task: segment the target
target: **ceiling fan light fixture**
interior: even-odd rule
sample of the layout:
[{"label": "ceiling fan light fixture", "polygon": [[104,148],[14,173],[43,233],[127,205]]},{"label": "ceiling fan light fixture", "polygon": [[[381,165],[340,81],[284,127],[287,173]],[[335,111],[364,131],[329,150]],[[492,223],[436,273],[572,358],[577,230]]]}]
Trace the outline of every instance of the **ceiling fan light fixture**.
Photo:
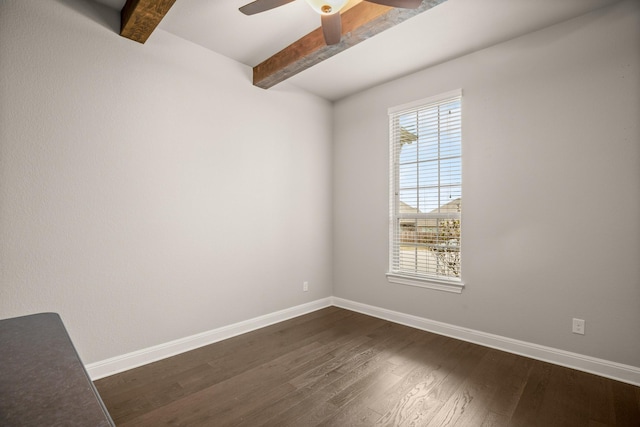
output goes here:
[{"label": "ceiling fan light fixture", "polygon": [[306,0],[311,7],[316,12],[321,15],[327,15],[337,13],[348,3],[348,0]]}]

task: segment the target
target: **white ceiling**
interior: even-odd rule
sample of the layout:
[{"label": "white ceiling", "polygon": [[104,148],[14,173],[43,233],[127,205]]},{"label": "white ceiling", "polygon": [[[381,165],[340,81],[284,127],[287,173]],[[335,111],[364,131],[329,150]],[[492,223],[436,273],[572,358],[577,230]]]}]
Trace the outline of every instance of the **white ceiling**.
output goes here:
[{"label": "white ceiling", "polygon": [[[389,80],[548,26],[614,3],[619,0],[449,0],[323,62],[290,78],[288,82],[329,100],[335,100]],[[163,30],[247,65],[254,66],[319,26],[319,16],[302,0],[298,0],[270,11],[247,17],[237,9],[252,0],[178,0],[158,27]],[[126,0],[95,0],[116,9],[121,9]]]}]

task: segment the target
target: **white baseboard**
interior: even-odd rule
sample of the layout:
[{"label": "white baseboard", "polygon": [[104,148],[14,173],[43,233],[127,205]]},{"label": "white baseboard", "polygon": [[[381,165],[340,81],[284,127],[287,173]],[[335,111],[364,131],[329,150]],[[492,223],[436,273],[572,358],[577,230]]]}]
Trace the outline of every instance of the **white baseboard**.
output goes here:
[{"label": "white baseboard", "polygon": [[91,379],[95,380],[144,365],[229,338],[305,314],[327,307],[332,306],[332,299],[330,297],[300,305],[251,319],[162,344],[86,365],[86,369]]},{"label": "white baseboard", "polygon": [[522,341],[457,326],[335,297],[330,297],[304,304],[212,330],[87,365],[86,369],[91,379],[95,380],[163,359],[210,344],[305,314],[333,305],[339,307],[419,329],[547,362],[571,368],[635,385],[640,387],[640,368]]},{"label": "white baseboard", "polygon": [[570,368],[635,385],[640,387],[640,368],[544,346],[465,328],[360,303],[332,296],[333,305],[379,318],[419,329],[481,345]]}]

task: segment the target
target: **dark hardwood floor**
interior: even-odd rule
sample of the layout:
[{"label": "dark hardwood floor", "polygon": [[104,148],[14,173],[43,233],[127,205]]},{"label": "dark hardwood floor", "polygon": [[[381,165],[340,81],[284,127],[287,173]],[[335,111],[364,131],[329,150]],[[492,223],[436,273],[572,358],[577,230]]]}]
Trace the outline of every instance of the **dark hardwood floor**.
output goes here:
[{"label": "dark hardwood floor", "polygon": [[331,307],[97,381],[96,386],[113,418],[118,426],[324,426],[640,426],[640,388],[589,374],[418,330],[335,307]]}]

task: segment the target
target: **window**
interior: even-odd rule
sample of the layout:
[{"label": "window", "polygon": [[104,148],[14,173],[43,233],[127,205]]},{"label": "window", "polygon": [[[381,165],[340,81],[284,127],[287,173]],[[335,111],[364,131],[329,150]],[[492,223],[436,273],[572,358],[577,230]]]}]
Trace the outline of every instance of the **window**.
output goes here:
[{"label": "window", "polygon": [[388,278],[391,282],[432,288],[461,293],[463,286],[461,279],[461,213],[462,209],[461,90],[409,104],[389,109],[390,125],[390,261]]}]

